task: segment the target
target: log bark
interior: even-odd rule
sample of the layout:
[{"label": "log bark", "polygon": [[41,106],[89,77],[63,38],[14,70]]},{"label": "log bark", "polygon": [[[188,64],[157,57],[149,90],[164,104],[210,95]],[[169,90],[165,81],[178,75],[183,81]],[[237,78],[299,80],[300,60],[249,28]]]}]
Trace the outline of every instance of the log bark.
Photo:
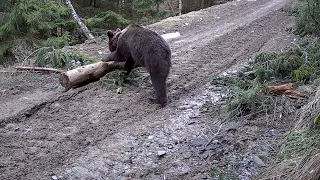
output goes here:
[{"label": "log bark", "polygon": [[70,10],[71,8],[73,20],[74,19],[77,23],[80,27],[83,33],[86,37],[89,40],[93,40],[94,38],[94,36],[92,35],[87,27],[81,20],[77,14],[71,2],[71,0],[65,0],[65,3]]},{"label": "log bark", "polygon": [[109,72],[113,71],[117,69],[123,69],[124,67],[125,62],[99,62],[95,63],[80,67],[61,73],[60,76],[59,80],[60,84],[68,90],[68,89],[82,86],[87,84],[98,80]]}]

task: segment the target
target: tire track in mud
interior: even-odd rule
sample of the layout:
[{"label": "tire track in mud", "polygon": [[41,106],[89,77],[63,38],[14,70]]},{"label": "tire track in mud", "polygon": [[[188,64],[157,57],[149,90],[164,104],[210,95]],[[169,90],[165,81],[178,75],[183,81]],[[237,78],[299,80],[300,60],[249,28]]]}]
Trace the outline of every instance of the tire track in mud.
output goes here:
[{"label": "tire track in mud", "polygon": [[[66,94],[58,95],[57,96],[50,99],[49,100],[47,99],[44,101],[36,104],[31,107],[25,109],[16,114],[16,115],[0,119],[0,128],[4,128],[8,123],[19,123],[24,121],[28,118],[32,118],[30,117],[35,114],[40,110],[47,107],[56,102],[61,101],[66,101],[76,96],[84,91],[88,89],[88,87],[82,87],[84,88],[80,88],[75,91],[70,92]],[[51,95],[54,96],[56,95]]]},{"label": "tire track in mud", "polygon": [[[44,103],[40,106],[35,106],[36,111],[28,118],[24,118],[24,111],[8,120],[18,128],[0,128],[0,138],[2,156],[0,154],[0,179],[45,179],[55,172],[59,170],[63,164],[68,164],[70,158],[85,153],[88,147],[95,146],[98,142],[115,133],[124,126],[130,125],[135,119],[130,120],[130,117],[135,115],[135,118],[141,118],[146,114],[152,113],[152,110],[146,111],[141,110],[142,114],[137,116],[135,111],[130,107],[125,107],[129,104],[123,104],[121,112],[117,107],[113,107],[113,104],[119,104],[122,98],[115,98],[112,93],[105,95],[94,88],[83,87],[79,90],[75,90],[75,92],[68,92],[67,95],[63,95]],[[105,102],[113,98],[115,102]],[[87,97],[95,97],[89,101]],[[20,121],[17,124],[13,123],[15,120]],[[104,105],[104,109],[99,108],[99,106]],[[97,110],[91,108],[96,106]],[[10,166],[15,168],[10,170]],[[135,98],[133,102],[138,101]],[[128,119],[124,122],[122,119]]]},{"label": "tire track in mud", "polygon": [[[184,100],[196,95],[200,93],[202,89],[198,87],[205,85],[211,77],[226,70],[232,65],[242,63],[250,55],[259,51],[261,47],[281,30],[289,20],[279,12],[274,12],[260,19],[256,19],[251,24],[210,40],[203,46],[197,47],[192,50],[188,49],[188,55],[175,54],[173,58],[175,61],[172,74],[175,78],[170,79],[169,86],[170,91],[169,96],[173,101],[171,105],[163,110],[158,110],[153,113],[146,113],[141,117],[135,118],[139,121],[134,124],[134,129],[130,126],[122,126],[123,129],[101,141],[95,146],[89,148],[87,153],[77,158],[73,164],[65,166],[66,172],[61,172],[64,176],[72,179],[83,178],[87,178],[102,179],[106,177],[113,179],[125,179],[126,177],[148,179],[159,179],[165,178],[173,179],[186,176],[194,171],[199,171],[198,167],[200,159],[191,159],[185,160],[182,155],[187,149],[187,141],[200,135],[200,131],[206,131],[205,122],[200,123],[190,126],[186,126],[186,119],[180,119],[184,122],[174,121],[179,118],[184,109],[179,107]],[[162,159],[157,156],[157,152],[164,149],[168,153],[167,157]],[[274,27],[274,22],[279,26],[270,31],[270,27]],[[166,111],[170,111],[170,115],[166,115]],[[178,147],[185,145],[183,149]],[[268,32],[263,29],[269,28]],[[180,62],[180,57],[183,57]]]},{"label": "tire track in mud", "polygon": [[[264,45],[266,43],[281,30],[285,29],[285,27],[291,20],[282,13],[277,11],[270,15],[266,15],[267,11],[266,7],[278,9],[282,6],[285,1],[281,1],[277,0],[270,3],[272,5],[259,5],[263,10],[261,14],[263,15],[256,16],[256,13],[260,10],[255,10],[253,14],[249,14],[255,17],[251,18],[246,15],[244,19],[240,18],[240,23],[235,23],[239,20],[234,20],[232,27],[222,24],[222,28],[216,27],[223,33],[217,33],[217,30],[210,32],[206,31],[198,37],[189,42],[187,38],[187,42],[182,42],[182,45],[178,45],[179,50],[175,50],[176,54],[172,55],[174,60],[172,71],[173,77],[168,81],[169,86],[178,82],[177,86],[170,90],[171,98],[177,101],[180,91],[188,96],[188,92],[204,85],[214,76],[225,71],[234,64],[243,64],[246,60],[248,58],[259,51]],[[250,18],[252,22],[248,23]],[[271,29],[267,27],[274,27]],[[205,43],[201,45],[204,41]]]},{"label": "tire track in mud", "polygon": [[[196,175],[204,165],[199,158],[184,158],[184,154],[188,154],[190,150],[188,143],[202,133],[207,130],[206,121],[199,119],[194,123],[188,125],[189,117],[181,115],[190,107],[190,100],[197,95],[201,94],[211,77],[227,69],[232,65],[243,63],[248,56],[256,52],[289,21],[285,16],[272,8],[283,6],[285,1],[278,0],[270,1],[263,0],[254,2],[232,2],[221,6],[227,8],[220,20],[211,21],[210,16],[206,19],[189,29],[178,43],[170,42],[173,53],[173,65],[169,80],[169,93],[170,103],[165,109],[159,109],[154,105],[148,103],[145,96],[152,94],[153,88],[136,88],[125,94],[117,94],[97,88],[88,88],[82,93],[72,95],[66,99],[53,98],[53,100],[39,106],[27,120],[20,121],[23,114],[15,116],[20,130],[11,132],[4,128],[0,129],[2,149],[3,154],[0,158],[0,179],[10,178],[35,179],[46,179],[53,175],[62,176],[63,179],[124,179],[128,177],[139,179],[161,179],[165,178],[174,179],[181,177]],[[236,16],[231,16],[227,11],[236,12],[240,5],[241,13]],[[159,157],[157,153],[163,150],[167,153],[164,157]],[[203,30],[197,30],[203,26]],[[92,82],[93,86],[98,84]],[[278,23],[275,27],[274,23]]]}]

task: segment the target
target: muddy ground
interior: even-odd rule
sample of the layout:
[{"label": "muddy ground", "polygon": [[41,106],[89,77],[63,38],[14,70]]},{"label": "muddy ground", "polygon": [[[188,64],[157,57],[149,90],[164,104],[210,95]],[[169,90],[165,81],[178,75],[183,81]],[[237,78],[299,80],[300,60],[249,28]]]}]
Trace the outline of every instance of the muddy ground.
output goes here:
[{"label": "muddy ground", "polygon": [[[0,179],[162,179],[215,179],[220,170],[224,172],[225,177],[232,177],[236,179],[252,179],[265,164],[263,157],[274,150],[275,140],[288,128],[282,122],[262,122],[250,121],[222,122],[217,119],[221,112],[220,105],[211,107],[210,113],[200,113],[199,109],[206,102],[219,103],[224,94],[208,83],[214,76],[236,69],[247,63],[249,58],[262,51],[282,51],[298,38],[289,32],[293,25],[293,18],[280,11],[281,7],[291,3],[290,0],[237,0],[180,16],[169,18],[147,27],[160,33],[180,31],[181,37],[169,41],[172,52],[172,68],[168,83],[169,104],[163,110],[154,104],[149,103],[148,98],[154,95],[149,77],[137,87],[124,88],[123,94],[118,94],[113,90],[102,89],[98,82],[65,92],[58,82],[58,75],[52,74],[12,73],[12,68],[2,68],[0,86]],[[87,43],[68,48],[69,50],[79,52],[99,59],[107,53],[106,40],[95,43]],[[139,72],[148,76],[143,69]]]}]

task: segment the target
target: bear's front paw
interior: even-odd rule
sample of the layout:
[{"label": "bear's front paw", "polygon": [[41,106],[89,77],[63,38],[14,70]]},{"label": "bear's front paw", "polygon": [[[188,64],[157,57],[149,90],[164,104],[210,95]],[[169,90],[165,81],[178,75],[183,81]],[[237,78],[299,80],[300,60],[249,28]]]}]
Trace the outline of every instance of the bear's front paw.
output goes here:
[{"label": "bear's front paw", "polygon": [[150,103],[155,104],[160,104],[158,105],[162,108],[166,106],[167,104],[167,102],[165,101],[161,102],[157,99],[153,98],[149,98]]},{"label": "bear's front paw", "polygon": [[106,62],[107,62],[107,58],[102,58],[101,61]]}]

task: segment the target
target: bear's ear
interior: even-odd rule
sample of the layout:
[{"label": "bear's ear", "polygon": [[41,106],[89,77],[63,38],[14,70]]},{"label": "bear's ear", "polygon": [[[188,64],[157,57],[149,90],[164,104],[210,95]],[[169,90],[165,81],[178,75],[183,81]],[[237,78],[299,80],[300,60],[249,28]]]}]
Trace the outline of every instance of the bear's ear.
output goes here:
[{"label": "bear's ear", "polygon": [[110,39],[113,38],[114,34],[111,30],[108,30],[107,33],[107,35]]}]

